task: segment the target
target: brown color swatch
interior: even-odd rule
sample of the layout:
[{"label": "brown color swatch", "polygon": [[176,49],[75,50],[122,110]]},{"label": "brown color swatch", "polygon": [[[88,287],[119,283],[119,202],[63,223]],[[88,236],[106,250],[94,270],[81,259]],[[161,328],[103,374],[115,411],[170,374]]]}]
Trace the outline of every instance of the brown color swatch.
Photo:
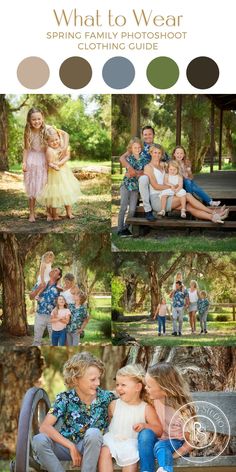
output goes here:
[{"label": "brown color swatch", "polygon": [[60,78],[63,84],[69,88],[74,89],[80,89],[86,86],[90,82],[92,75],[92,69],[88,61],[80,57],[75,56],[67,59],[61,64],[59,72]]}]

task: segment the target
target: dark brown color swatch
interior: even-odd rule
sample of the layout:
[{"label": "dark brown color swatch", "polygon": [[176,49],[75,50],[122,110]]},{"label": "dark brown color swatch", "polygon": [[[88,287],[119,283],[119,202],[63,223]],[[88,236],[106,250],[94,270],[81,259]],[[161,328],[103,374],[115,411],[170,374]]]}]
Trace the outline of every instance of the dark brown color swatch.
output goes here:
[{"label": "dark brown color swatch", "polygon": [[219,77],[219,70],[218,66],[214,60],[208,57],[202,56],[203,57],[198,57],[192,60],[189,64],[186,72],[188,80],[190,84],[199,89],[207,89],[213,86],[217,81]]}]

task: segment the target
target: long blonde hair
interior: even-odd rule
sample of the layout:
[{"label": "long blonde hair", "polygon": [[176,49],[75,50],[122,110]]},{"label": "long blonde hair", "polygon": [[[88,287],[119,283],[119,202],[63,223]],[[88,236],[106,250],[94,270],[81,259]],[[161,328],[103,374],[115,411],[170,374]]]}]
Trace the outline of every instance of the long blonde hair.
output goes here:
[{"label": "long blonde hair", "polygon": [[145,385],[145,375],[146,373],[144,369],[141,364],[127,364],[127,365],[121,368],[117,371],[116,376],[126,376],[130,378],[138,383],[141,383],[142,387],[141,391],[140,392],[140,398],[145,401],[150,403],[150,401],[146,392]]},{"label": "long blonde hair", "polygon": [[195,410],[193,406],[187,404],[192,402],[192,399],[188,385],[176,367],[171,364],[167,363],[156,363],[148,368],[147,372],[157,383],[160,387],[166,394],[166,403],[171,407],[176,410],[182,407],[186,406],[186,413],[189,412],[191,417],[195,414]]},{"label": "long blonde hair", "polygon": [[42,147],[46,145],[46,127],[44,121],[44,117],[43,113],[39,108],[33,107],[28,111],[26,120],[26,124],[24,132],[24,146],[27,150],[31,149],[33,141],[34,136],[32,132],[31,122],[30,122],[32,114],[35,113],[40,113],[42,116],[42,125],[39,132],[40,138],[40,143]]}]

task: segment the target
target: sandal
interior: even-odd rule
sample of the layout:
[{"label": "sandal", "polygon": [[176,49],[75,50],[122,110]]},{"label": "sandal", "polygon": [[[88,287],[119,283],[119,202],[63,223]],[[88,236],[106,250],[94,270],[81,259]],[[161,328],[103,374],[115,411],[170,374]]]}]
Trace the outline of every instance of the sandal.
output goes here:
[{"label": "sandal", "polygon": [[183,209],[181,211],[181,218],[184,218],[185,220],[186,216],[186,211],[187,210]]},{"label": "sandal", "polygon": [[221,218],[221,217],[218,213],[214,213],[212,216],[212,222],[215,223],[224,224],[224,222]]}]

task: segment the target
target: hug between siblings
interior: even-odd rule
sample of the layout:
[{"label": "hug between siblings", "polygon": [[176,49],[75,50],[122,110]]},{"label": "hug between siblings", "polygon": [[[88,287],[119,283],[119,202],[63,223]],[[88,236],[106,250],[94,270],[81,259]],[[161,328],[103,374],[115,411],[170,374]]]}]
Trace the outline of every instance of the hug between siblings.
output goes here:
[{"label": "hug between siblings", "polygon": [[47,207],[47,221],[59,220],[58,208],[64,206],[66,210],[66,216],[70,219],[74,218],[72,211],[72,204],[76,202],[81,194],[79,183],[67,163],[70,158],[69,143],[69,135],[65,131],[56,129],[56,127],[45,124],[43,114],[41,110],[37,108],[31,108],[28,113],[25,127],[24,138],[23,166],[25,190],[29,199],[29,211],[30,209],[29,221],[34,222],[36,217],[35,210],[36,201]]},{"label": "hug between siblings", "polygon": [[[59,460],[72,460],[74,466],[81,465],[81,472],[113,472],[113,459],[120,466],[123,472],[155,472],[157,463],[158,472],[173,472],[174,459],[188,454],[194,448],[193,435],[193,418],[196,414],[187,383],[175,366],[169,363],[158,363],[149,367],[146,373],[142,366],[137,364],[129,364],[117,371],[116,378],[116,393],[100,389],[100,379],[104,372],[104,364],[87,352],[75,355],[66,362],[63,372],[66,385],[71,389],[58,394],[54,403],[40,426],[40,433],[33,438],[34,458],[49,472],[63,472],[63,467]],[[59,418],[63,422],[59,433],[54,426]]]}]

